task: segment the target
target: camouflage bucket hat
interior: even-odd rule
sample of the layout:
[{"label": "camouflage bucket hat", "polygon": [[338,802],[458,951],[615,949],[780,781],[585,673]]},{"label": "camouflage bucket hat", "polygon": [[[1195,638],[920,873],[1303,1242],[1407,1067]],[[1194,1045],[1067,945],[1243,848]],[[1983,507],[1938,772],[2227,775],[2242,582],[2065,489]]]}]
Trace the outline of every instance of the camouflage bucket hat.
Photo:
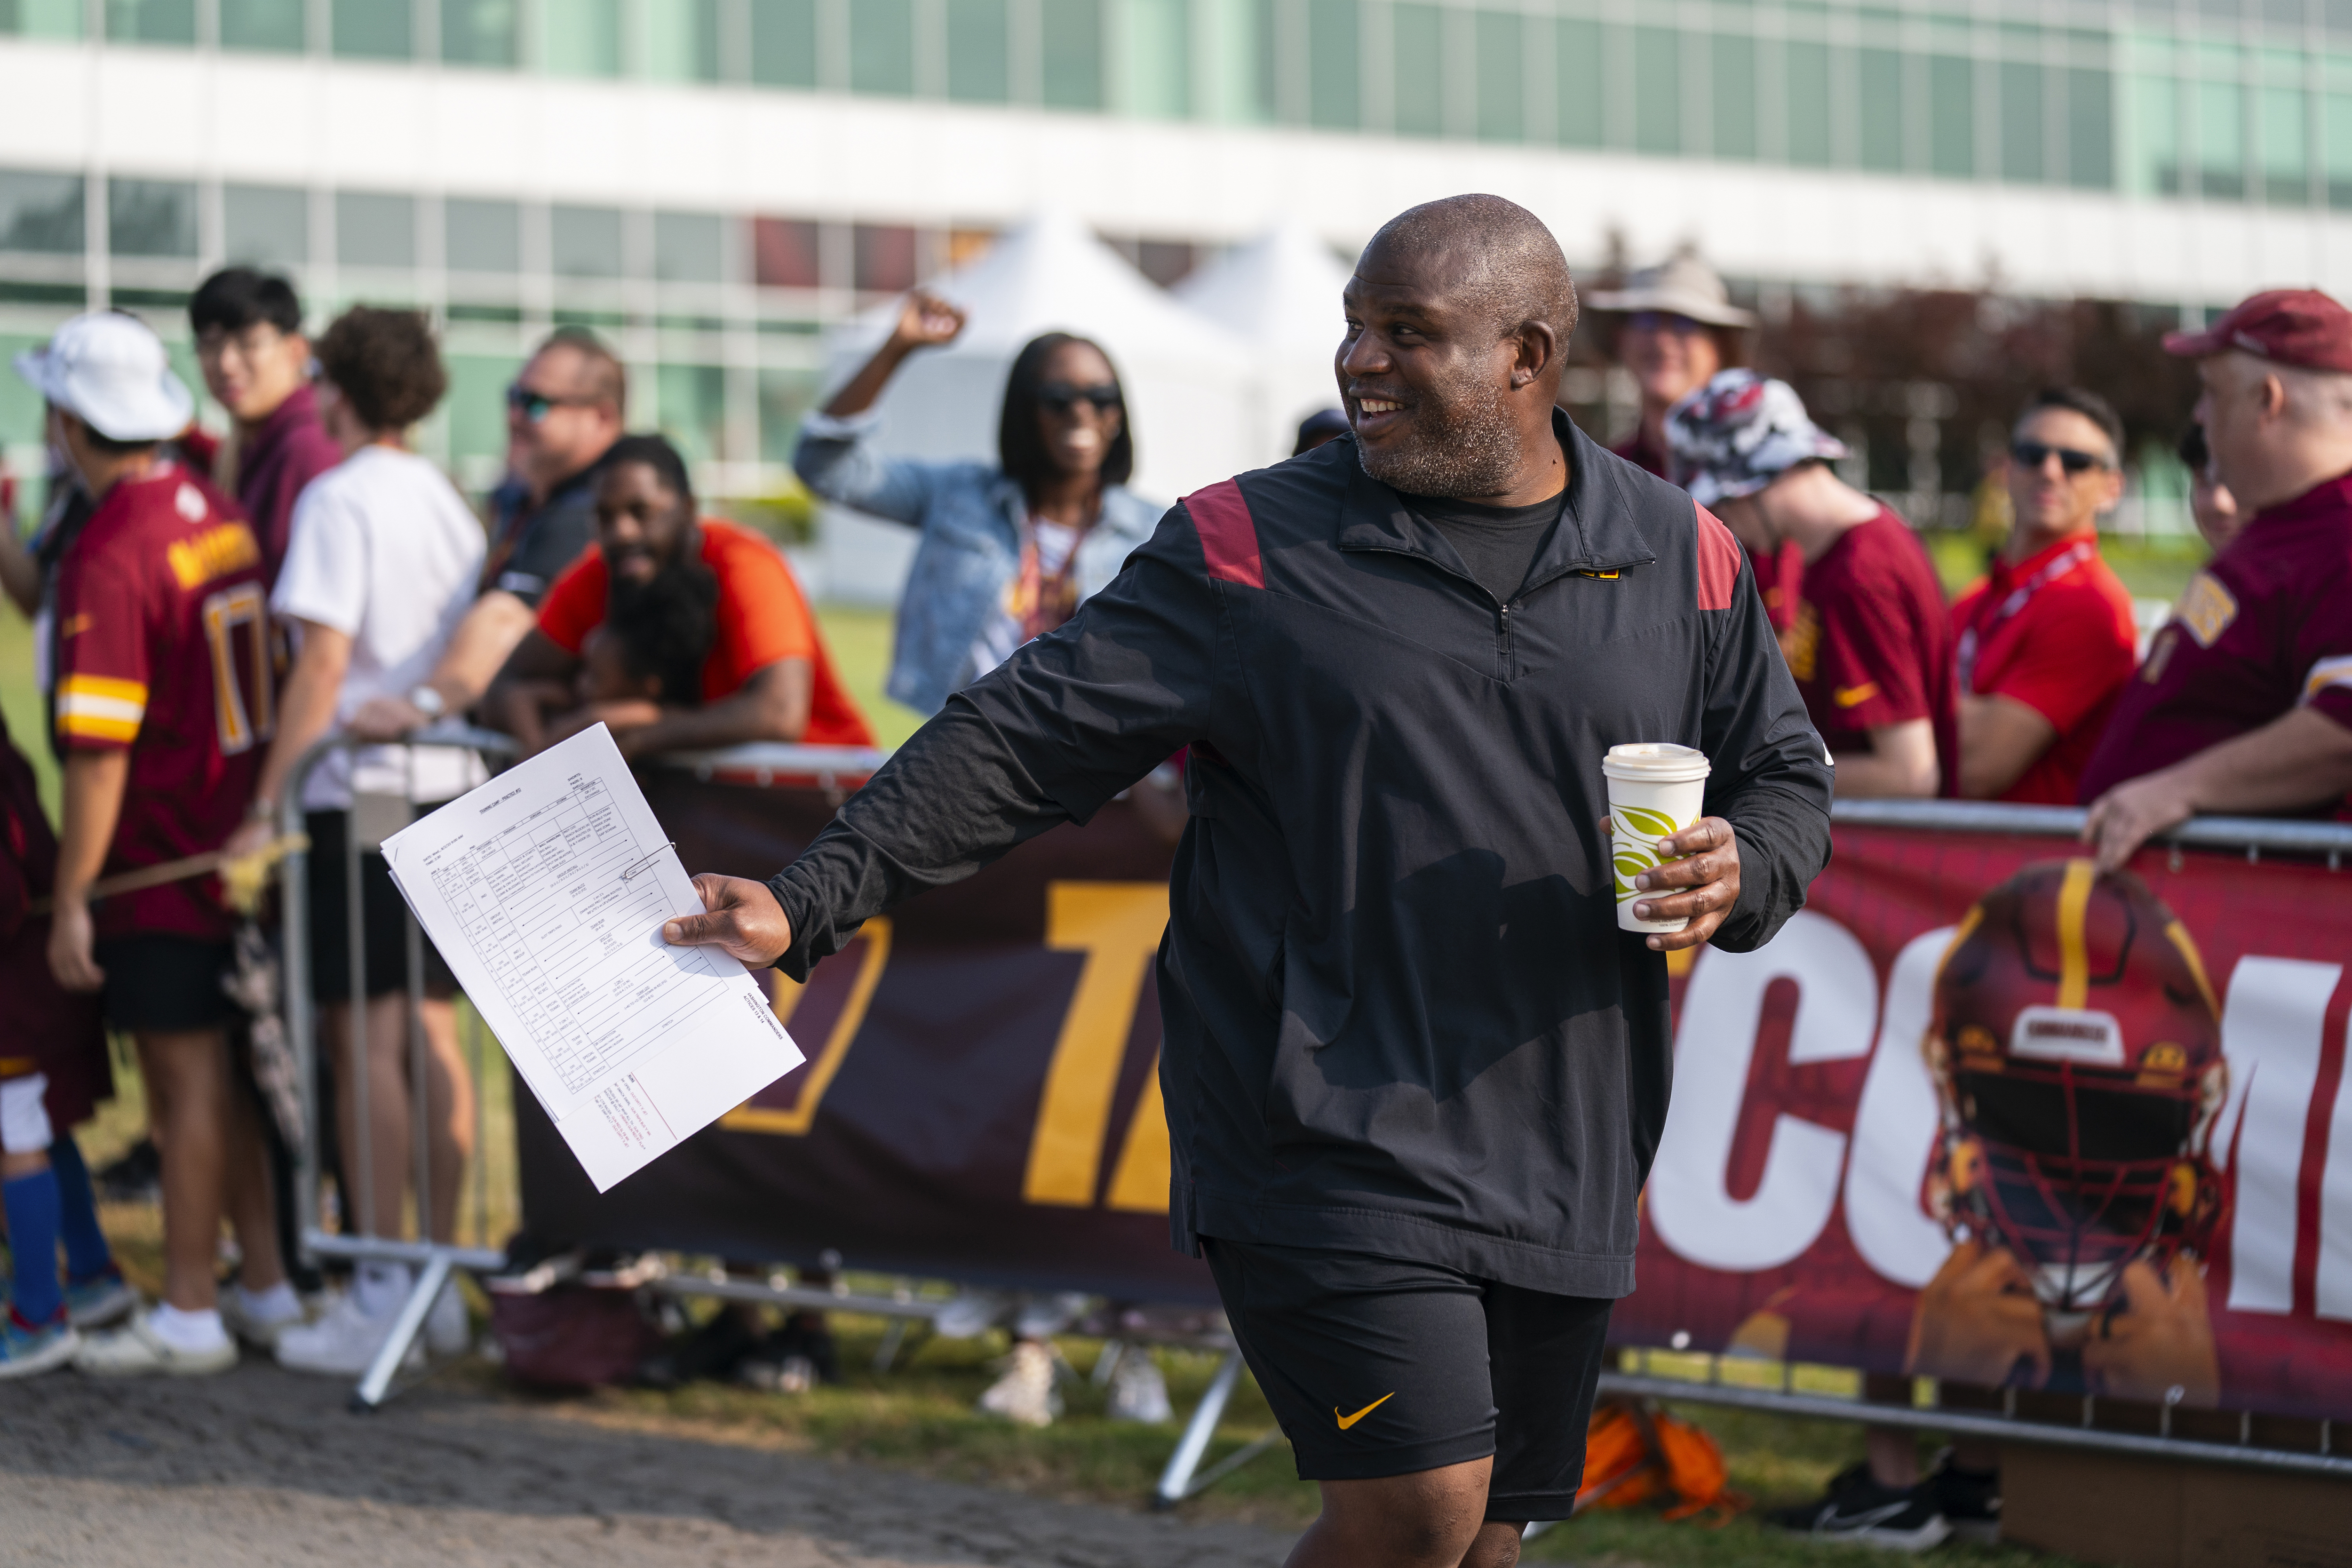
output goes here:
[{"label": "camouflage bucket hat", "polygon": [[1792,467],[1810,459],[1836,459],[1849,455],[1847,447],[1814,424],[1790,385],[1744,368],[1725,371],[1674,405],[1664,420],[1673,477],[1701,505],[1755,493]]}]

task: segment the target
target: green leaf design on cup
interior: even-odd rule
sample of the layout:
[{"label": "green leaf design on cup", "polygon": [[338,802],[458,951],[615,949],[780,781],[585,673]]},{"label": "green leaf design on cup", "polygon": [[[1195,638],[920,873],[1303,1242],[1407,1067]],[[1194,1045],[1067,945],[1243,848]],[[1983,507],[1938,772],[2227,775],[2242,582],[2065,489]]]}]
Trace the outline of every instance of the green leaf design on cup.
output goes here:
[{"label": "green leaf design on cup", "polygon": [[1612,809],[1628,830],[1655,838],[1670,837],[1678,830],[1674,819],[1665,814],[1650,809],[1618,805]]},{"label": "green leaf design on cup", "polygon": [[1631,879],[1660,863],[1654,855],[1643,847],[1620,844],[1612,851],[1612,862],[1615,872],[1615,886],[1617,901],[1622,903],[1633,898],[1637,891]]}]

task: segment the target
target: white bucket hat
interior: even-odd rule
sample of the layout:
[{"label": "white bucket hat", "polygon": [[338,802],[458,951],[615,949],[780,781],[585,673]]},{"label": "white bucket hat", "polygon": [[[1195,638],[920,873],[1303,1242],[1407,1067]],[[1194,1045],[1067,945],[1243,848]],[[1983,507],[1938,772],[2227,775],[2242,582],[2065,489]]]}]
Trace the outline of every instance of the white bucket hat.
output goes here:
[{"label": "white bucket hat", "polygon": [[1757,325],[1757,316],[1730,304],[1727,289],[1720,277],[1697,258],[1685,253],[1661,265],[1633,272],[1622,289],[1593,294],[1588,301],[1594,310],[1624,313],[1652,311],[1679,315],[1706,325],[1730,328],[1748,328]]},{"label": "white bucket hat", "polygon": [[19,353],[13,362],[17,374],[52,405],[80,418],[100,435],[119,442],[162,441],[178,435],[187,426],[194,411],[194,398],[171,368],[163,344],[152,329],[131,316],[104,310],[76,316],[62,325],[45,347]]}]

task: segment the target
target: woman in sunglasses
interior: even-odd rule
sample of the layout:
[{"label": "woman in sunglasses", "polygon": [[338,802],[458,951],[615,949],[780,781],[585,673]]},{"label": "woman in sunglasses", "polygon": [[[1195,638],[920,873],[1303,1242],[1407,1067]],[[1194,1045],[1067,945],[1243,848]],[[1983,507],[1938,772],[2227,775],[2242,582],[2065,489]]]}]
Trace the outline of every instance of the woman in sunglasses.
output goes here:
[{"label": "woman in sunglasses", "polygon": [[1056,331],[1028,342],[1010,368],[1003,400],[996,464],[886,458],[875,448],[876,402],[898,368],[918,349],[951,344],[966,325],[961,309],[924,290],[909,294],[888,339],[821,411],[803,421],[794,469],[812,490],[835,502],[920,530],[920,541],[899,606],[888,696],[928,715],[1029,639],[1059,627],[1084,598],[1108,584],[1130,551],[1148,540],[1163,509],[1125,489],[1134,463],[1133,437],[1118,374],[1098,345]]}]

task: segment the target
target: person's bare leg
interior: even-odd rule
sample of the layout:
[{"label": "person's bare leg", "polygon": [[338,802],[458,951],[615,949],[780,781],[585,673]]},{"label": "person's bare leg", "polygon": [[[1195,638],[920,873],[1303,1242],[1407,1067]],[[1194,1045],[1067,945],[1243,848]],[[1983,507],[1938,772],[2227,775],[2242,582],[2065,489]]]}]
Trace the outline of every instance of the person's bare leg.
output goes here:
[{"label": "person's bare leg", "polygon": [[426,999],[421,1012],[427,1044],[429,1109],[430,1236],[436,1240],[454,1242],[465,1173],[474,1152],[476,1089],[458,1045],[455,1005],[451,1001]]},{"label": "person's bare leg", "polygon": [[165,1262],[164,1300],[174,1308],[191,1312],[216,1308],[215,1261],[224,1200],[228,1103],[233,1092],[229,1079],[225,1030],[145,1031],[133,1036],[153,1120],[160,1131]]},{"label": "person's bare leg", "polygon": [[1866,1451],[1871,1477],[1882,1486],[1893,1489],[1907,1489],[1919,1483],[1916,1436],[1910,1429],[1873,1426],[1866,1428]]},{"label": "person's bare leg", "polygon": [[[353,1225],[367,1233],[388,1237],[401,1237],[411,1162],[404,997],[396,993],[370,1000],[366,1015],[367,1131],[363,1139],[358,1119],[359,1071],[352,1054],[350,1004],[330,1004],[320,1008],[320,1030],[338,1061],[337,1100],[344,1168],[355,1190],[346,1195]],[[362,1186],[368,1212],[362,1214]]]},{"label": "person's bare leg", "polygon": [[1322,1512],[1287,1557],[1286,1568],[1462,1568],[1467,1562],[1486,1568],[1517,1561],[1516,1536],[1506,1557],[1473,1558],[1468,1554],[1506,1526],[1490,1526],[1483,1520],[1493,1459],[1486,1458],[1391,1478],[1320,1481]]},{"label": "person's bare leg", "polygon": [[227,1098],[226,1208],[241,1253],[237,1281],[249,1292],[258,1293],[271,1289],[287,1279],[280,1249],[275,1201],[258,1107],[241,1084],[232,1086]]}]

